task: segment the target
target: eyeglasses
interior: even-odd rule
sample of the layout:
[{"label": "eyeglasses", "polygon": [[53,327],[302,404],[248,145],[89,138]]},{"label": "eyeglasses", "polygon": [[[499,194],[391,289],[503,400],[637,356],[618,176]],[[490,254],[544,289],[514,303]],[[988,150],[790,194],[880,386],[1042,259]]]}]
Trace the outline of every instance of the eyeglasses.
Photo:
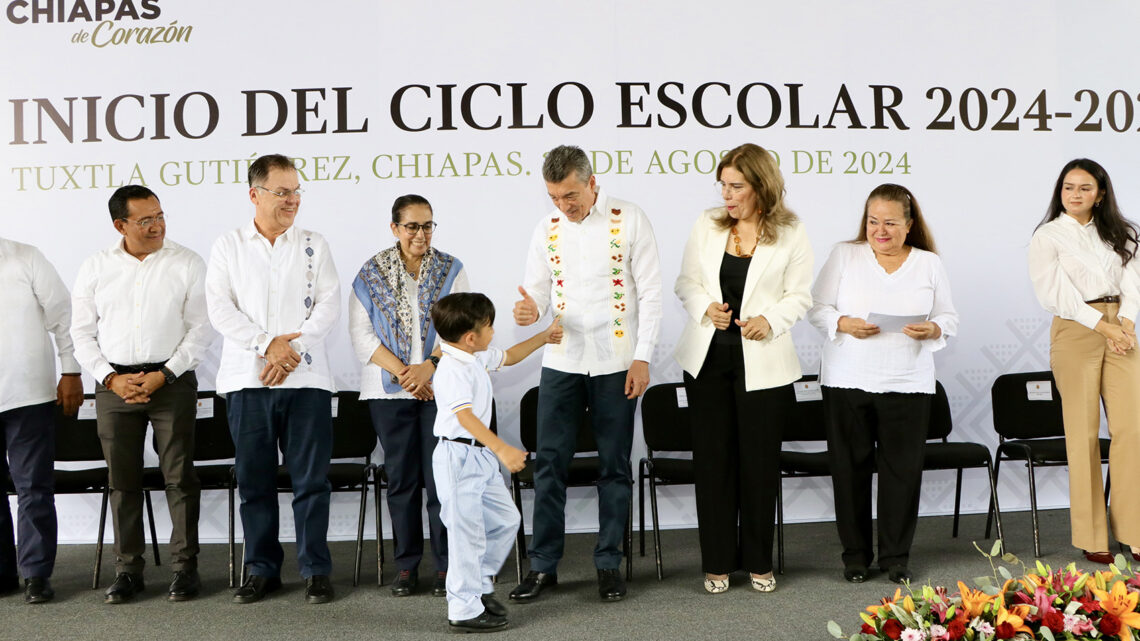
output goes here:
[{"label": "eyeglasses", "polygon": [[722,193],[726,191],[731,194],[737,194],[744,190],[748,185],[741,183],[726,183],[722,181],[716,181],[715,185],[718,191],[722,192]]},{"label": "eyeglasses", "polygon": [[427,235],[431,235],[438,225],[432,221],[426,223],[420,224],[412,222],[408,223],[397,223],[397,225],[404,228],[410,236],[414,236],[422,230]]},{"label": "eyeglasses", "polygon": [[141,228],[145,229],[157,224],[165,224],[165,216],[161,214],[159,215],[138,220],[123,219],[124,222],[136,225]]},{"label": "eyeglasses", "polygon": [[288,190],[276,191],[260,186],[255,186],[255,188],[265,191],[283,199],[286,199],[291,196],[295,195],[300,197],[304,191],[301,187],[294,190]]}]

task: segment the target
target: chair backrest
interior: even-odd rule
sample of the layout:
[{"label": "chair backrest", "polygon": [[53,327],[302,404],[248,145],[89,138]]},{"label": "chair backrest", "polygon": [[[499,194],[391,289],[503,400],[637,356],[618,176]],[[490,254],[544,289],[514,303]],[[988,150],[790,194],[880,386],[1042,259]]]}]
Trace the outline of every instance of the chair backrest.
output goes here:
[{"label": "chair backrest", "polygon": [[[1002,437],[1008,439],[1054,438],[1064,436],[1064,430],[1060,394],[1050,371],[1006,374],[999,376],[991,386],[991,399],[994,430]],[[1038,382],[1049,385],[1050,393],[1048,400],[1030,400],[1028,384]]]},{"label": "chair backrest", "polygon": [[199,418],[196,422],[194,461],[207,461],[229,459],[235,458],[235,450],[227,418],[225,401],[221,396],[216,396],[214,391],[199,391],[198,400],[212,399],[213,405],[213,415],[209,417]]},{"label": "chair backrest", "polygon": [[928,428],[927,440],[941,440],[946,438],[952,430],[952,417],[947,394],[942,384],[936,380],[936,389],[931,408],[930,420]]},{"label": "chair backrest", "polygon": [[[824,421],[822,400],[797,400],[792,416],[784,426],[782,441],[826,441],[826,429]],[[812,374],[801,377],[796,383],[797,385],[814,382],[818,379],[817,375]]]},{"label": "chair backrest", "polygon": [[358,391],[340,391],[336,396],[338,400],[337,414],[333,419],[333,438],[332,459],[349,458],[365,458],[370,456],[377,443],[377,436],[372,424],[370,412],[366,401],[360,401]]},{"label": "chair backrest", "polygon": [[655,451],[680,452],[692,452],[692,427],[687,406],[679,407],[677,392],[684,389],[683,383],[665,383],[652,386],[645,391],[641,407],[644,438],[650,454]]},{"label": "chair backrest", "polygon": [[[520,439],[526,451],[531,452],[537,452],[538,387],[533,387],[524,394],[520,404]],[[589,414],[587,410],[577,431],[575,453],[596,452],[598,448],[594,438]]]},{"label": "chair backrest", "polygon": [[[55,460],[66,462],[94,461],[103,462],[104,458],[100,439],[98,435],[96,419],[92,418],[81,419],[63,414],[60,406],[56,406],[55,413],[56,430],[55,435]],[[94,399],[94,394],[86,394],[85,399]]]}]

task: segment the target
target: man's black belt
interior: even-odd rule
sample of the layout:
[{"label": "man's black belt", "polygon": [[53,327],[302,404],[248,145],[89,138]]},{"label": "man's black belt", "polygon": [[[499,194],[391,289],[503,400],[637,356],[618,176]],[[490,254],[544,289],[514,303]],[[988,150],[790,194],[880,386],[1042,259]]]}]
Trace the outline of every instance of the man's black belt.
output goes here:
[{"label": "man's black belt", "polygon": [[111,366],[117,374],[123,375],[127,374],[144,373],[159,371],[166,365],[166,362],[159,362],[157,363],[147,363],[132,365],[125,365],[110,363]]},{"label": "man's black belt", "polygon": [[443,440],[460,443],[472,446],[481,448],[486,446],[484,444],[472,438],[455,438],[441,437]]},{"label": "man's black belt", "polygon": [[1111,295],[1098,298],[1093,300],[1085,301],[1086,304],[1097,304],[1099,303],[1116,304],[1120,303],[1120,295]]}]

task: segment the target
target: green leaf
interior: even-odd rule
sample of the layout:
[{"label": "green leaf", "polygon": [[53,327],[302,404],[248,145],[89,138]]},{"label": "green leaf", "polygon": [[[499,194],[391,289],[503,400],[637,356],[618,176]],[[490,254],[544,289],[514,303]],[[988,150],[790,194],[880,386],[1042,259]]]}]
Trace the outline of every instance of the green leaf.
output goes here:
[{"label": "green leaf", "polygon": [[999,592],[999,587],[992,585],[982,586],[982,592],[990,596],[996,596]]},{"label": "green leaf", "polygon": [[1002,555],[1002,560],[1007,563],[1012,564],[1018,564],[1019,562],[1018,557],[1011,553],[1007,552]]},{"label": "green leaf", "polygon": [[1126,560],[1123,554],[1119,553],[1114,557],[1114,566],[1119,568],[1120,567],[1126,567]]},{"label": "green leaf", "polygon": [[835,621],[829,620],[827,624],[827,628],[829,632],[833,637],[838,638],[844,638],[841,628]]},{"label": "green leaf", "polygon": [[1078,600],[1073,600],[1066,606],[1064,610],[1064,614],[1069,615],[1074,615],[1080,608],[1082,604]]},{"label": "green leaf", "polygon": [[979,586],[984,588],[992,585],[992,578],[988,576],[982,576],[974,578],[974,582]]},{"label": "green leaf", "polygon": [[1001,539],[996,539],[990,551],[989,556],[997,556],[1001,552],[1002,544]]},{"label": "green leaf", "polygon": [[1013,578],[1011,572],[1004,566],[999,566],[997,569],[1004,579],[1009,580]]},{"label": "green leaf", "polygon": [[1036,560],[1036,565],[1039,576],[1045,576],[1049,574],[1049,570],[1040,560]]},{"label": "green leaf", "polygon": [[1051,630],[1048,627],[1042,626],[1041,627],[1038,632],[1045,641],[1055,641],[1055,638]]}]

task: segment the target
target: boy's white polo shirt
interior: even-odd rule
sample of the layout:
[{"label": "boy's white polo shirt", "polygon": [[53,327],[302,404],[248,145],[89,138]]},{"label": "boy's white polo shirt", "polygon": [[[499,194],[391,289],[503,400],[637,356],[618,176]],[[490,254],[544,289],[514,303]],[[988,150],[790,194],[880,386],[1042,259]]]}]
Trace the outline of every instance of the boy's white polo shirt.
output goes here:
[{"label": "boy's white polo shirt", "polygon": [[443,354],[433,378],[433,388],[438,411],[434,425],[433,434],[438,437],[453,438],[472,438],[471,434],[460,424],[456,416],[459,411],[469,408],[484,425],[489,427],[492,415],[493,387],[487,371],[498,371],[503,365],[506,353],[496,347],[472,354],[444,343],[441,347]]}]

